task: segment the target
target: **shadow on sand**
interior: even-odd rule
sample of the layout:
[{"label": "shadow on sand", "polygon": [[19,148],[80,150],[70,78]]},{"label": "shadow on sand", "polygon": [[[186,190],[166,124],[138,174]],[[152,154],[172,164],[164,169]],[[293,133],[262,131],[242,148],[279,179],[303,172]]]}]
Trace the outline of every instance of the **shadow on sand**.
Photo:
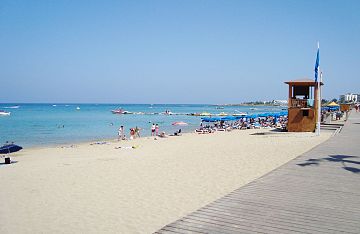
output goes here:
[{"label": "shadow on sand", "polygon": [[307,166],[320,166],[320,164],[330,162],[337,163],[341,163],[343,169],[356,174],[360,174],[360,161],[356,161],[356,159],[359,159],[359,156],[338,155],[328,155],[330,156],[324,158],[318,159],[309,159],[302,163],[296,165],[304,167]]},{"label": "shadow on sand", "polygon": [[14,164],[18,162],[19,161],[15,161],[11,160],[11,164],[5,164],[5,162],[0,162],[0,166],[4,166]]}]

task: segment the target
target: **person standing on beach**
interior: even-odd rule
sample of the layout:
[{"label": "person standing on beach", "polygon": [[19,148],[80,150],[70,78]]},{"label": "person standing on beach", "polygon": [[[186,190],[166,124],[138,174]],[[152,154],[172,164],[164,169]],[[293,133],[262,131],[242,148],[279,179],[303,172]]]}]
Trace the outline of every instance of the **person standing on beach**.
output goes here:
[{"label": "person standing on beach", "polygon": [[136,129],[132,128],[130,130],[130,140],[136,139],[135,138],[135,130]]},{"label": "person standing on beach", "polygon": [[125,127],[121,126],[120,127],[118,130],[118,141],[123,140],[125,139],[124,132],[124,128]]},{"label": "person standing on beach", "polygon": [[139,129],[136,125],[135,130],[135,137],[141,138],[140,137],[140,127]]},{"label": "person standing on beach", "polygon": [[158,136],[159,134],[159,126],[157,123],[155,126],[155,135]]},{"label": "person standing on beach", "polygon": [[151,127],[151,136],[155,136],[155,127],[156,129],[154,122]]}]

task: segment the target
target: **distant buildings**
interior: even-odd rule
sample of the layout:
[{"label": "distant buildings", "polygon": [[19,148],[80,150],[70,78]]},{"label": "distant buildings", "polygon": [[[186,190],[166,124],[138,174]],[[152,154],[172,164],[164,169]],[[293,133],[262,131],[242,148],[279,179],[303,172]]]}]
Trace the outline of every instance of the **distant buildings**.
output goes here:
[{"label": "distant buildings", "polygon": [[273,100],[271,101],[258,101],[244,102],[240,104],[237,104],[241,106],[246,106],[261,105],[278,106],[287,106],[288,102],[287,100]]},{"label": "distant buildings", "polygon": [[287,106],[288,102],[288,100],[273,100],[273,103],[274,105]]},{"label": "distant buildings", "polygon": [[360,94],[347,93],[347,94],[342,95],[341,94],[339,99],[340,103],[351,103],[355,102],[355,103],[360,101]]}]

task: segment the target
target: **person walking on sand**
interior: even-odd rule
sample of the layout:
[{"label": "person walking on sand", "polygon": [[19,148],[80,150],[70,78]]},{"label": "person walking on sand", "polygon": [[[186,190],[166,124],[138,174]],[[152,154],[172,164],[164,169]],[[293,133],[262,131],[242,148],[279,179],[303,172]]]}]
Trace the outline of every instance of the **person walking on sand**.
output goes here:
[{"label": "person walking on sand", "polygon": [[135,130],[135,137],[141,138],[140,137],[140,127],[139,129],[136,125]]},{"label": "person walking on sand", "polygon": [[159,126],[157,123],[155,126],[155,135],[158,136],[159,134]]},{"label": "person walking on sand", "polygon": [[155,127],[156,129],[154,122],[151,127],[151,136],[155,136]]},{"label": "person walking on sand", "polygon": [[123,140],[125,139],[124,132],[124,128],[125,127],[121,126],[120,127],[118,130],[118,141]]}]

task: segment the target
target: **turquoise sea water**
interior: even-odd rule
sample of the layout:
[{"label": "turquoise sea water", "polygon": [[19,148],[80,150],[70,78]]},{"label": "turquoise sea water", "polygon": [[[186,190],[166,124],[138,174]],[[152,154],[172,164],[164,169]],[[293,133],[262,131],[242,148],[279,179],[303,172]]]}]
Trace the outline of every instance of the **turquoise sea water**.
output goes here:
[{"label": "turquoise sea water", "polygon": [[[214,105],[198,104],[132,104],[25,104],[8,103],[4,104],[0,104],[0,110],[11,112],[11,116],[0,116],[0,144],[10,140],[25,147],[36,146],[42,146],[73,143],[87,141],[92,141],[117,137],[117,130],[120,125],[124,125],[126,131],[126,135],[129,136],[129,129],[136,126],[142,128],[141,136],[149,136],[152,123],[158,123],[160,127],[160,132],[172,133],[180,128],[185,132],[192,131],[199,126],[202,117],[196,116],[188,116],[187,113],[196,113],[209,112],[215,114],[222,112],[231,113],[247,112],[249,114],[267,112],[277,112],[281,110],[281,107],[266,106],[258,106],[254,109],[250,107],[242,106],[225,106],[224,109],[216,109]],[[132,114],[124,115],[112,114],[110,110],[121,108],[128,111],[135,112],[143,112],[146,114]],[[183,121],[188,123],[188,126],[171,126],[174,121]],[[175,115],[167,115],[161,114],[166,110],[170,110]],[[11,108],[9,107],[20,106],[17,108]]]}]

